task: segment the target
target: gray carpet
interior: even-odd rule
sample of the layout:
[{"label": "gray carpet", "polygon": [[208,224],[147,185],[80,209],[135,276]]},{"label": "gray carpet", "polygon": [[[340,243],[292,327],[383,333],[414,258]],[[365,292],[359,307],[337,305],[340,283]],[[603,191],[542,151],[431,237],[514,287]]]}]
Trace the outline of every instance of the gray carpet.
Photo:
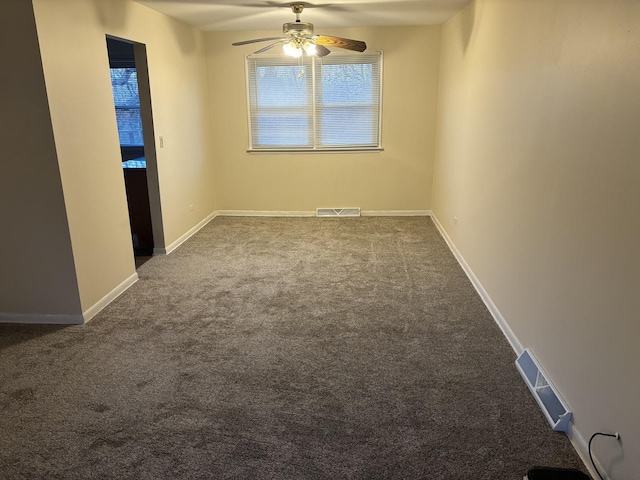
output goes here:
[{"label": "gray carpet", "polygon": [[429,218],[363,218],[345,219],[287,218],[217,218],[169,256],[153,258],[139,268],[140,280],[87,325],[73,327],[0,325],[0,478],[239,479],[521,479],[531,465],[584,468],[565,435],[552,431],[513,365],[515,355]]}]

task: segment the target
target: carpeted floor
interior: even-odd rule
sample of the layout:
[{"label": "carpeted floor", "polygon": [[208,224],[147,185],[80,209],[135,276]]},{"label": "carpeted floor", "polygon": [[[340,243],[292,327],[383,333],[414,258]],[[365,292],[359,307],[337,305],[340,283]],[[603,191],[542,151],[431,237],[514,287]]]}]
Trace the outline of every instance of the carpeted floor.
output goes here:
[{"label": "carpeted floor", "polygon": [[140,280],[87,325],[69,327],[0,325],[0,477],[7,479],[35,478],[206,479],[489,479],[520,480],[532,465],[584,468],[565,435],[552,431],[513,365],[513,352],[429,218],[364,217],[348,219],[284,218],[216,218],[171,255],[153,258],[138,269]]}]

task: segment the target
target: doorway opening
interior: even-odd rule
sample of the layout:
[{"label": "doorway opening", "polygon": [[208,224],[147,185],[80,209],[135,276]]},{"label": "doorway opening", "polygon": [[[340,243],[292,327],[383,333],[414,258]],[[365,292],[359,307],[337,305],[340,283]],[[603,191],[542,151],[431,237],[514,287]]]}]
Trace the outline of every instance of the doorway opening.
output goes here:
[{"label": "doorway opening", "polygon": [[137,268],[164,246],[161,218],[159,187],[155,150],[151,103],[145,45],[108,36],[106,38],[114,103],[120,143],[121,161],[125,185],[131,230],[133,252]]}]

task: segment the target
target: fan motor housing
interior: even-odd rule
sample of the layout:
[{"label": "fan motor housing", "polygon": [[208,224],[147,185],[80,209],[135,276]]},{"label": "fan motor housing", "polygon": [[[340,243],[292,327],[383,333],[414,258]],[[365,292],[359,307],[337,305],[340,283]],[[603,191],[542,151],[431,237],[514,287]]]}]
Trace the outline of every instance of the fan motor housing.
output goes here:
[{"label": "fan motor housing", "polygon": [[283,33],[286,34],[291,34],[291,33],[302,36],[313,36],[314,31],[313,24],[306,22],[297,22],[293,23],[287,23],[283,24]]}]

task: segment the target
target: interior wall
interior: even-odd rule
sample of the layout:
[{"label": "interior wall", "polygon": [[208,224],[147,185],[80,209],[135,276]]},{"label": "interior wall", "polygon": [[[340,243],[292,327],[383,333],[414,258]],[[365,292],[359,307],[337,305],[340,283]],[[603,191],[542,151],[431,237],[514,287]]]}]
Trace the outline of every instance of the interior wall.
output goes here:
[{"label": "interior wall", "polygon": [[513,1],[477,0],[443,26],[439,109],[433,204],[433,212],[523,346],[531,348],[573,411],[574,430],[569,435],[581,449],[594,431],[620,432],[622,441],[598,438],[594,443],[596,456],[614,479],[632,479],[640,472],[640,422],[637,342],[640,337],[639,302],[640,188],[640,136],[638,132],[640,105],[640,3],[625,1],[565,0]]},{"label": "interior wall", "polygon": [[[215,211],[212,165],[210,161],[209,125],[203,33],[129,0],[33,0],[55,138],[83,311],[88,310],[135,272],[117,128],[110,82],[106,34],[145,44],[147,48],[161,203],[165,245],[171,244]],[[159,147],[158,136],[164,136],[163,148]]]},{"label": "interior wall", "polygon": [[383,153],[323,154],[319,153],[247,154],[248,142],[247,103],[244,62],[245,56],[257,49],[255,45],[232,47],[231,42],[274,35],[274,31],[228,32],[206,32],[206,48],[210,90],[210,107],[212,118],[212,137],[215,147],[215,166],[218,182],[216,186],[218,208],[222,210],[275,211],[313,211],[318,207],[357,207],[372,211],[397,210],[430,210],[431,191],[426,185],[431,185],[437,99],[440,26],[426,27],[329,29],[321,33],[365,40],[369,51],[384,51],[382,139]]},{"label": "interior wall", "polygon": [[44,315],[80,316],[80,306],[64,202],[49,111],[32,4],[21,0],[7,0],[0,3],[0,57],[5,65],[0,76],[0,90],[2,97],[0,140],[2,147],[2,159],[0,163],[0,217],[2,221],[0,240],[0,321],[31,321],[29,314]]}]

